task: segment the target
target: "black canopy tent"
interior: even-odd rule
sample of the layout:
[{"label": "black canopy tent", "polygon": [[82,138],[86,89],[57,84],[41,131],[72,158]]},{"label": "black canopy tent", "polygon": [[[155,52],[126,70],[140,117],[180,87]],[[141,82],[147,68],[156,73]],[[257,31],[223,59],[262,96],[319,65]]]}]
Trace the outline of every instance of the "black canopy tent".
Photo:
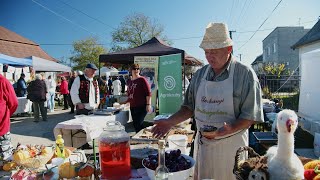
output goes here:
[{"label": "black canopy tent", "polygon": [[[121,51],[111,53],[107,54],[101,54],[99,57],[99,69],[100,71],[100,63],[102,62],[116,64],[133,64],[134,62],[134,57],[137,56],[159,56],[182,53],[181,54],[181,61],[183,65],[184,77],[185,75],[185,65],[202,65],[203,63],[191,56],[184,52],[184,50],[179,49],[171,47],[161,40],[155,37],[154,37],[150,39],[150,40],[143,44],[137,47]],[[100,76],[100,72],[99,71],[99,76]]]},{"label": "black canopy tent", "polygon": [[184,50],[179,49],[171,47],[164,42],[155,37],[154,37],[145,43],[137,47],[121,51],[111,53],[107,54],[101,54],[99,57],[99,62],[105,62],[115,64],[132,64],[134,61],[134,57],[137,56],[160,56],[181,53],[182,57],[182,63],[186,65],[202,65],[202,62],[201,62],[189,55],[185,54]]}]

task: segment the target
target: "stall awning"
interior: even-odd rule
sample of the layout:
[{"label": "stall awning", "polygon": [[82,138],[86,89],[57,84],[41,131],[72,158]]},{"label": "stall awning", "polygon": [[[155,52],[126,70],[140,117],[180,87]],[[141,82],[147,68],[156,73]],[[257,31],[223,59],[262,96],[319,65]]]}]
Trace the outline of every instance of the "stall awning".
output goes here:
[{"label": "stall awning", "polygon": [[184,50],[179,49],[171,47],[167,44],[161,40],[155,37],[154,37],[145,43],[139,46],[134,48],[128,49],[122,51],[114,52],[106,54],[101,54],[99,57],[99,62],[104,62],[114,64],[132,64],[134,61],[134,57],[137,56],[160,56],[180,53],[185,56],[181,63],[188,65],[202,66],[203,62],[191,56],[184,52]]},{"label": "stall awning", "polygon": [[50,72],[71,72],[71,67],[48,60],[41,58],[33,56],[27,58],[32,59],[33,68],[35,71]]},{"label": "stall awning", "polygon": [[3,54],[0,53],[0,63],[2,64],[6,64],[14,66],[32,66],[32,60],[25,58],[19,58],[10,56]]}]

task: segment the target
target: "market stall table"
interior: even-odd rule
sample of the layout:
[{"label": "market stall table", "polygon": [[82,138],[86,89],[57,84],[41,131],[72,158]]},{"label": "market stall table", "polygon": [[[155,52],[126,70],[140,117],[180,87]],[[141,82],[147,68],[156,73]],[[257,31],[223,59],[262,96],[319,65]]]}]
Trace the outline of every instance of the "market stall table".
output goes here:
[{"label": "market stall table", "polygon": [[110,115],[94,115],[84,116],[73,119],[67,121],[61,122],[56,125],[54,129],[54,134],[56,138],[58,134],[62,134],[66,146],[70,146],[73,147],[78,148],[87,143],[88,142],[90,142],[96,138],[98,138],[106,125],[107,120],[108,121],[118,121],[123,125],[127,123],[130,118],[129,117],[129,112],[127,111],[120,111],[119,113]]},{"label": "market stall table", "polygon": [[20,114],[23,113],[31,113],[32,109],[32,102],[25,97],[17,97],[18,101],[18,105],[17,109],[14,113],[14,115]]}]

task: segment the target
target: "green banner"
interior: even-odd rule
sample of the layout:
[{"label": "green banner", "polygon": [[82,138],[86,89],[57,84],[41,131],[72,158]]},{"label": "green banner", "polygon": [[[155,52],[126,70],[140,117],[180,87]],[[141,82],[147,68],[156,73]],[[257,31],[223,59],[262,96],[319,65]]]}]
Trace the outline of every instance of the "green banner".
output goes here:
[{"label": "green banner", "polygon": [[167,114],[172,114],[179,110],[181,106],[182,100],[182,80],[181,75],[182,77],[181,62],[181,54],[173,54],[175,55],[171,55],[161,56],[159,58],[159,79],[158,77],[159,85],[159,113],[160,115]]},{"label": "green banner", "polygon": [[156,104],[156,96],[158,81],[157,82],[158,72],[158,65],[159,57],[157,56],[135,56],[134,59],[134,63],[136,63],[140,65],[140,75],[145,77],[149,83],[151,89],[152,95],[151,99],[151,103],[153,111],[152,113],[148,113],[144,119],[152,122],[155,116]]}]

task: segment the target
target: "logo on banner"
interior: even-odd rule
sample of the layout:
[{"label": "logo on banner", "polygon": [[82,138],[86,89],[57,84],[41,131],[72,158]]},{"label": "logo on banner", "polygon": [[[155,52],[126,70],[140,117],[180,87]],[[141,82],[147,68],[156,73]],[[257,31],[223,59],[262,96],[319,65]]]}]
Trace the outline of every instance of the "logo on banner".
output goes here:
[{"label": "logo on banner", "polygon": [[171,76],[166,76],[164,79],[164,85],[165,89],[170,91],[174,89],[176,85],[175,79]]}]

